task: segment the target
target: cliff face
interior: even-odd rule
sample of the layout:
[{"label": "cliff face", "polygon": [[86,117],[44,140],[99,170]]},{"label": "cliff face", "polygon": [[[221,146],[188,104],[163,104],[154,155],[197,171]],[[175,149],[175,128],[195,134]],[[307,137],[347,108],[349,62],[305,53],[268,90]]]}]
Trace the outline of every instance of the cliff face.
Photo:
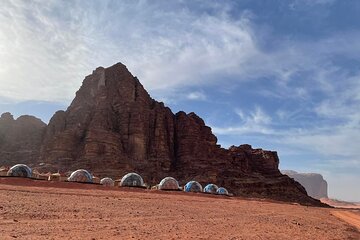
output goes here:
[{"label": "cliff face", "polygon": [[60,170],[80,167],[88,168],[99,173],[114,175],[120,175],[132,169],[144,170],[155,166],[154,170],[169,171],[171,164],[175,160],[174,151],[174,117],[170,110],[162,104],[151,99],[138,80],[129,73],[124,65],[118,64],[108,69],[100,68],[96,69],[92,75],[86,77],[82,86],[67,111],[61,111],[56,113],[50,122],[45,135],[41,158],[43,162],[49,163]]},{"label": "cliff face", "polygon": [[41,161],[52,165],[60,170],[81,167],[88,168],[100,174],[120,175],[126,172],[134,170],[141,172],[152,181],[167,176],[170,172],[185,178],[195,176],[205,181],[210,178],[216,180],[220,169],[226,168],[229,164],[236,167],[238,172],[281,175],[278,169],[279,160],[275,152],[259,150],[254,150],[248,145],[233,147],[229,150],[222,149],[217,144],[217,139],[212,133],[210,128],[206,126],[203,120],[194,113],[187,114],[183,112],[173,114],[169,108],[151,98],[138,80],[121,64],[117,64],[107,69],[101,68],[96,69],[92,75],[86,77],[82,86],[67,111],[58,111],[51,120],[45,134],[41,157]]},{"label": "cliff face", "polygon": [[88,169],[100,177],[107,176],[118,178],[131,170],[141,174],[146,182],[156,185],[164,176],[172,176],[176,178],[183,184],[190,180],[196,180],[204,184],[211,182],[227,187],[233,193],[242,195],[268,197],[281,200],[293,201],[309,204],[320,205],[318,201],[308,197],[304,188],[299,184],[288,177],[281,174],[278,169],[279,160],[276,152],[254,149],[249,145],[234,146],[229,149],[224,149],[217,145],[217,139],[212,133],[211,128],[205,125],[204,121],[194,113],[179,112],[175,114],[162,103],[156,101],[150,97],[137,78],[132,76],[123,64],[119,63],[106,69],[99,66],[91,75],[86,77],[75,98],[67,110],[57,112],[50,121],[43,136],[39,161],[45,163],[43,170],[67,171],[82,168]]},{"label": "cliff face", "polygon": [[39,146],[41,145],[42,137],[46,127],[46,124],[41,121],[41,120],[31,116],[21,116],[15,120],[10,113],[3,113],[0,118],[0,165],[11,165],[14,163],[20,163],[30,164],[35,162],[38,160],[40,152]]},{"label": "cliff face", "polygon": [[328,187],[327,182],[326,182],[321,174],[313,173],[300,173],[293,171],[285,171],[287,170],[283,171],[282,172],[301,184],[306,190],[309,196],[310,196],[317,199],[324,198],[328,198]]}]

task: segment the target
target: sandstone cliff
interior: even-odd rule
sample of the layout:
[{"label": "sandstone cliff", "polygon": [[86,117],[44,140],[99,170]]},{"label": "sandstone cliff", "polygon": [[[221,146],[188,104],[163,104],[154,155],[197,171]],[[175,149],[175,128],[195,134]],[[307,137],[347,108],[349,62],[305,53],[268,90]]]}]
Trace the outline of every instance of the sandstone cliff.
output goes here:
[{"label": "sandstone cliff", "polygon": [[31,116],[21,116],[15,120],[10,113],[3,113],[0,118],[0,165],[11,165],[15,163],[20,163],[30,164],[35,162],[38,160],[40,152],[40,146],[42,141],[42,137],[46,127],[46,124],[41,121],[41,120]]},{"label": "sandstone cliff", "polygon": [[39,146],[41,152],[38,162],[44,162],[43,170],[67,171],[79,168],[86,168],[101,177],[106,176],[118,178],[131,170],[141,174],[146,182],[156,185],[164,176],[172,176],[176,178],[183,184],[190,180],[196,180],[204,184],[211,182],[227,187],[230,191],[238,195],[262,197],[269,197],[275,199],[299,202],[304,204],[321,205],[320,202],[307,196],[304,188],[294,180],[285,175],[281,174],[278,168],[279,160],[276,152],[254,149],[249,145],[234,146],[229,149],[223,149],[217,143],[217,139],[201,118],[194,113],[179,112],[175,114],[162,103],[152,99],[136,77],[131,74],[123,64],[119,63],[108,68],[99,67],[90,75],[85,78],[82,85],[71,104],[66,111],[59,111],[51,119],[43,135],[42,142]]},{"label": "sandstone cliff", "polygon": [[313,173],[299,173],[295,171],[285,170],[281,172],[287,175],[295,180],[301,184],[306,190],[309,196],[310,196],[317,199],[326,198],[328,197],[328,187],[327,182],[326,182],[321,174]]}]

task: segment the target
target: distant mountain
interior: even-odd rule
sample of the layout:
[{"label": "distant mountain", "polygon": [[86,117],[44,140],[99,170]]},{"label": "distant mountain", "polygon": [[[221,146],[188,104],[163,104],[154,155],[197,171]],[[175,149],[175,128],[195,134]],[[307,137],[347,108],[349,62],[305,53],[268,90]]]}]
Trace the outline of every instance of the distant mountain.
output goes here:
[{"label": "distant mountain", "polygon": [[289,170],[283,170],[282,173],[285,174],[294,179],[298,182],[303,186],[304,186],[309,196],[310,196],[317,199],[326,198],[328,197],[328,185],[321,174],[313,173],[299,173],[295,171]]},{"label": "distant mountain", "polygon": [[[233,194],[245,196],[269,198],[311,205],[324,206],[318,200],[308,197],[304,188],[297,182],[285,175],[281,174],[278,168],[279,160],[276,152],[259,149],[254,149],[249,145],[233,146],[228,149],[221,148],[211,130],[200,117],[193,113],[179,112],[175,114],[162,103],[152,99],[136,77],[131,74],[123,64],[119,63],[107,68],[99,67],[90,75],[86,77],[74,100],[66,111],[57,111],[46,127],[39,122],[34,129],[34,139],[24,137],[25,146],[31,145],[33,150],[32,157],[23,161],[30,162],[41,171],[65,171],[86,168],[101,177],[106,176],[118,178],[128,172],[133,171],[140,173],[149,184],[157,184],[163,177],[172,176],[176,178],[183,184],[191,180],[196,180],[203,184],[212,183],[228,188]],[[6,163],[19,163],[21,158],[8,156]],[[7,132],[0,149],[6,149],[9,132]]]},{"label": "distant mountain", "polygon": [[39,159],[40,153],[40,147],[46,127],[46,124],[39,119],[32,116],[21,116],[15,120],[10,113],[3,113],[0,118],[0,165],[10,165],[21,162],[27,164],[35,163]]}]

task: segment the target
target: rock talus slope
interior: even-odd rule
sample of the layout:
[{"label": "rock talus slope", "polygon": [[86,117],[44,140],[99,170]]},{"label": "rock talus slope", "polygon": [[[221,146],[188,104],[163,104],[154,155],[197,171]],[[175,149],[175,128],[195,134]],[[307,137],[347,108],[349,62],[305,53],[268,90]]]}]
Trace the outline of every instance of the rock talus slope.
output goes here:
[{"label": "rock talus slope", "polygon": [[228,149],[221,148],[211,130],[200,117],[193,113],[179,112],[175,114],[167,107],[151,98],[138,79],[131,74],[123,64],[119,63],[107,68],[99,67],[90,75],[85,78],[82,85],[71,104],[66,111],[58,111],[52,118],[43,133],[42,142],[39,147],[41,153],[38,162],[46,163],[42,170],[56,170],[65,171],[86,168],[100,176],[120,177],[131,170],[140,173],[148,184],[157,184],[163,177],[170,176],[177,178],[182,185],[190,180],[196,180],[204,184],[211,182],[227,187],[230,191],[238,195],[265,197],[282,200],[300,202],[304,204],[321,205],[320,202],[307,196],[304,188],[297,182],[285,175],[281,174],[278,168],[279,160],[276,152],[259,149],[254,149],[249,145],[234,146]]}]

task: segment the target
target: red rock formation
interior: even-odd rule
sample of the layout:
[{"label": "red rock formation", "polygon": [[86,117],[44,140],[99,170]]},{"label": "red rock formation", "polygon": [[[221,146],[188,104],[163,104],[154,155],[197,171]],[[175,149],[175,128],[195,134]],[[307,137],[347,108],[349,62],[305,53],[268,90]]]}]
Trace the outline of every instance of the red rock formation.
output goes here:
[{"label": "red rock formation", "polygon": [[320,205],[320,202],[308,197],[304,188],[299,184],[288,177],[281,174],[278,169],[279,160],[276,152],[266,151],[259,149],[252,149],[250,145],[243,145],[224,149],[217,145],[217,139],[212,133],[211,128],[205,125],[204,121],[194,113],[179,112],[175,114],[167,107],[151,98],[137,78],[132,76],[123,64],[119,63],[106,69],[99,66],[91,75],[86,77],[74,100],[66,111],[59,111],[52,118],[46,130],[41,148],[40,161],[47,163],[43,168],[64,171],[85,168],[93,172],[101,177],[106,176],[118,178],[130,171],[135,171],[141,174],[146,182],[150,184],[157,184],[163,177],[172,176],[178,179],[181,184],[185,184],[188,180],[196,180],[203,184],[212,182],[227,188],[233,193],[241,195],[267,197],[310,204]]},{"label": "red rock formation", "polygon": [[3,113],[0,118],[0,165],[12,165],[15,163],[19,163],[30,164],[35,162],[39,157],[39,147],[41,143],[44,130],[45,130],[46,126],[41,120],[31,116],[21,116],[15,120],[10,113]]},{"label": "red rock formation", "polygon": [[282,173],[287,175],[292,178],[296,181],[300,183],[306,190],[309,196],[318,199],[324,198],[328,198],[328,185],[321,174],[313,173],[299,173],[295,171],[287,170],[283,171],[282,172]]},{"label": "red rock formation", "polygon": [[84,167],[96,172],[118,177],[122,174],[133,169],[151,171],[169,171],[174,158],[174,116],[171,111],[162,104],[151,99],[138,80],[129,73],[124,65],[118,64],[108,69],[100,68],[96,69],[92,75],[86,77],[81,88],[77,93],[75,98],[66,112],[57,112],[50,122],[46,132],[43,148],[42,160],[61,170],[69,168]]}]

